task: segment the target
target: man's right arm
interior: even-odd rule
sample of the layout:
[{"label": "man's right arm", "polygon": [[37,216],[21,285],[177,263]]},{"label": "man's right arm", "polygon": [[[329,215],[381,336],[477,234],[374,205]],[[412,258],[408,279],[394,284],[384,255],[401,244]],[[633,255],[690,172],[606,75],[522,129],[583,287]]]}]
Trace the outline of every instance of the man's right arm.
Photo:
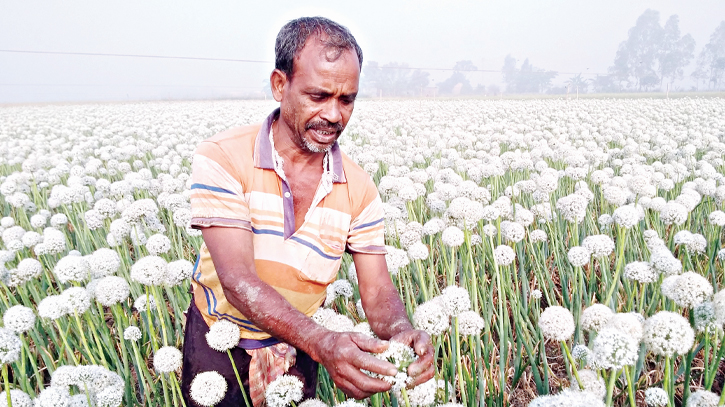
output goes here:
[{"label": "man's right arm", "polygon": [[348,395],[359,399],[367,397],[375,393],[390,390],[390,385],[384,381],[372,378],[361,372],[362,369],[385,375],[395,375],[396,369],[392,364],[378,359],[368,354],[382,352],[388,347],[386,342],[355,333],[341,333],[327,330],[296,309],[273,288],[259,278],[254,267],[252,234],[249,230],[237,228],[211,227],[202,229],[203,238],[210,253],[225,296],[230,303],[255,324],[258,328],[308,354],[316,361],[324,366],[338,387]]}]

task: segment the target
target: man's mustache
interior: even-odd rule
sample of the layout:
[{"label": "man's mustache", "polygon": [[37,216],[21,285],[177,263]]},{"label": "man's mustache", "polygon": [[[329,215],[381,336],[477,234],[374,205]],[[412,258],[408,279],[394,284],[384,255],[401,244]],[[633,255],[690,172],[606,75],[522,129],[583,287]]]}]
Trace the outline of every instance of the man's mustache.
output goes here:
[{"label": "man's mustache", "polygon": [[306,124],[305,131],[312,129],[317,131],[332,132],[340,133],[344,130],[344,126],[340,123],[332,123],[325,121],[314,121]]}]

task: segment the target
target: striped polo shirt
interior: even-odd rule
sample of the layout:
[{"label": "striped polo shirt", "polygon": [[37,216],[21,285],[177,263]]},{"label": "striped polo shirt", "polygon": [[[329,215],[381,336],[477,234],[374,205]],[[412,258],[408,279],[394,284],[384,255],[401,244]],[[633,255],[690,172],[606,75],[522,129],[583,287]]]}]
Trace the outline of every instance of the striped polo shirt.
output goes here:
[{"label": "striped polo shirt", "polygon": [[[192,228],[231,227],[252,231],[256,271],[260,279],[275,289],[298,310],[309,316],[313,315],[325,298],[327,285],[334,281],[345,251],[354,253],[385,254],[382,204],[375,185],[370,176],[341,151],[336,142],[330,151],[334,184],[329,192],[319,186],[316,195],[301,227],[296,232],[292,193],[289,186],[274,169],[273,148],[269,139],[272,124],[279,115],[278,108],[261,124],[230,129],[202,142],[193,156],[191,194]],[[262,331],[230,304],[225,297],[208,249],[204,243],[201,248],[192,278],[194,301],[208,325],[224,318],[239,325],[242,340],[271,340],[270,335]]]}]

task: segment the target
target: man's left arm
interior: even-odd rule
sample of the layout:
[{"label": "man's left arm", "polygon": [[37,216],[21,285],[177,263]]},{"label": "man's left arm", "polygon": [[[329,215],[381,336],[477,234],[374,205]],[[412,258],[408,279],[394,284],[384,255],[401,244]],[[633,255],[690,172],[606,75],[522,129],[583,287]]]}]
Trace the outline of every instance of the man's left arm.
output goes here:
[{"label": "man's left arm", "polygon": [[421,384],[431,379],[435,372],[433,363],[434,351],[430,336],[425,332],[413,328],[397,290],[393,284],[388,271],[384,255],[376,254],[352,253],[358,277],[359,289],[364,310],[373,332],[383,340],[393,340],[411,346],[419,357],[417,361],[409,366],[408,375],[414,379],[413,385]]}]

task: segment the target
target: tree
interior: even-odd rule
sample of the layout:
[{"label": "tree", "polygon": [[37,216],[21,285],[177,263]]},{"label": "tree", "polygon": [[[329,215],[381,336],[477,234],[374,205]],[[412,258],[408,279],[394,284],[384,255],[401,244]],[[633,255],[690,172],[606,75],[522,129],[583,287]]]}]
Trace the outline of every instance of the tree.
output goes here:
[{"label": "tree", "polygon": [[418,70],[411,70],[407,64],[393,62],[380,66],[376,61],[370,61],[363,69],[362,85],[364,89],[374,95],[389,96],[412,96],[422,94],[422,88],[427,86],[429,82],[429,73]]},{"label": "tree", "polygon": [[633,87],[640,91],[645,90],[651,90],[659,86],[661,88],[665,78],[670,83],[677,79],[682,79],[684,67],[688,65],[694,56],[695,42],[691,35],[680,36],[678,15],[672,15],[666,22],[664,27],[660,26],[659,20],[660,16],[658,11],[647,9],[637,20],[634,26],[628,32],[628,38],[619,45],[613,65],[609,69],[610,75],[620,88],[624,85],[629,88]]},{"label": "tree", "polygon": [[370,90],[377,96],[383,85],[382,82],[382,73],[380,68],[378,62],[374,61],[369,61],[362,70],[363,75],[361,80],[362,88]]},{"label": "tree", "polygon": [[659,68],[658,72],[660,76],[660,88],[665,78],[669,79],[670,84],[676,79],[682,79],[684,75],[684,67],[690,63],[694,56],[695,40],[690,34],[680,37],[679,23],[679,19],[677,15],[673,15],[667,21],[664,26],[661,50],[658,58]]},{"label": "tree", "polygon": [[452,75],[439,84],[439,92],[442,94],[469,94],[473,93],[473,88],[465,73],[463,72],[472,71],[476,71],[477,67],[469,60],[464,61],[459,61],[453,66],[454,71]]},{"label": "tree", "polygon": [[588,88],[588,84],[586,80],[582,77],[581,73],[576,75],[569,79],[566,84],[569,88],[569,91],[573,93],[576,92],[582,93],[586,93]]},{"label": "tree", "polygon": [[698,56],[696,68],[692,75],[697,81],[703,80],[707,82],[709,88],[716,88],[720,85],[722,85],[725,74],[725,21],[722,21],[718,26],[710,37],[709,41],[702,50]]},{"label": "tree", "polygon": [[502,68],[502,72],[503,80],[507,85],[507,90],[514,91],[515,85],[517,81],[518,77],[518,70],[516,66],[516,59],[509,54],[504,58],[504,64]]},{"label": "tree", "polygon": [[419,70],[414,70],[411,75],[408,88],[413,91],[414,94],[418,94],[423,95],[423,88],[427,87],[430,80],[429,77],[431,73]]},{"label": "tree", "polygon": [[652,78],[657,76],[655,65],[657,61],[664,32],[659,23],[659,12],[648,8],[637,20],[635,26],[628,31],[628,39],[619,45],[613,66],[609,71],[620,83],[625,81],[631,86],[631,79],[634,78],[634,83],[638,90],[652,82]]},{"label": "tree", "polygon": [[558,75],[555,71],[549,71],[536,67],[529,62],[528,58],[523,62],[520,68],[516,68],[516,59],[510,55],[506,55],[502,69],[502,73],[504,81],[507,85],[506,91],[510,93],[544,93],[551,85],[552,79]]},{"label": "tree", "polygon": [[615,81],[615,75],[598,75],[594,78],[588,80],[593,89],[595,93],[605,93],[616,92],[619,90]]}]

